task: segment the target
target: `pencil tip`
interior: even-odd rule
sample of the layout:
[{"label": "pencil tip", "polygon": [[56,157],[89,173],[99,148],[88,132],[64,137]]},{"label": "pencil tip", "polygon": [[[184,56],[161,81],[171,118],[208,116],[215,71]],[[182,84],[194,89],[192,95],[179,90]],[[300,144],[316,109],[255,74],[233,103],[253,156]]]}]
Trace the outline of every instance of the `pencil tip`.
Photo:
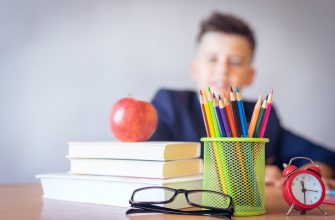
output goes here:
[{"label": "pencil tip", "polygon": [[257,103],[260,103],[261,105],[262,101],[262,95],[260,95],[257,101]]},{"label": "pencil tip", "polygon": [[202,90],[200,88],[200,95],[202,95]]},{"label": "pencil tip", "polygon": [[209,93],[211,93],[211,90],[209,86],[208,89]]},{"label": "pencil tip", "polygon": [[273,88],[271,91],[271,94],[273,94]]},{"label": "pencil tip", "polygon": [[212,93],[212,97],[215,99],[216,98],[214,93]]},{"label": "pencil tip", "polygon": [[236,93],[239,93],[239,90],[237,86],[236,89]]},{"label": "pencil tip", "polygon": [[218,97],[220,101],[221,99],[221,97],[219,93]]},{"label": "pencil tip", "polygon": [[233,91],[233,89],[231,85],[230,90],[232,93]]}]

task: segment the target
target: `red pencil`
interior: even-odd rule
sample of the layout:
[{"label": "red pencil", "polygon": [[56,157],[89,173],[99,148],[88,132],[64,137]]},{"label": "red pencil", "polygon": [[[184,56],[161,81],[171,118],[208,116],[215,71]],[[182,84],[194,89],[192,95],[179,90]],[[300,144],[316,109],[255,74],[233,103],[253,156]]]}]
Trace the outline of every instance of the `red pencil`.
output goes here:
[{"label": "red pencil", "polygon": [[259,137],[262,138],[263,138],[267,124],[269,117],[271,109],[272,104],[272,100],[273,90],[272,90],[268,97],[267,102],[266,109],[262,123],[261,128],[259,133]]}]

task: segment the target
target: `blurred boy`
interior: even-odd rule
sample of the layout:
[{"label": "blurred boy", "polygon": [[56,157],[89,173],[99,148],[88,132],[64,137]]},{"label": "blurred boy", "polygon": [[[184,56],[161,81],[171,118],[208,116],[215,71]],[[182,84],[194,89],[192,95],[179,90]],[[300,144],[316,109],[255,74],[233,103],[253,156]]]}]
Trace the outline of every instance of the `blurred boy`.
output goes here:
[{"label": "blurred boy", "polygon": [[[197,51],[191,66],[191,77],[197,85],[197,89],[206,89],[209,85],[214,93],[218,94],[225,93],[226,97],[229,97],[229,90],[232,85],[239,87],[240,91],[245,87],[252,84],[255,74],[255,70],[252,65],[252,62],[256,46],[256,42],[252,29],[242,20],[234,16],[217,13],[213,13],[210,17],[202,22],[198,38],[198,46]],[[162,89],[157,93],[152,102],[158,111],[159,119],[159,124],[157,130],[150,140],[173,141],[200,141],[200,138],[206,136],[198,96],[198,92],[188,91],[177,91]],[[276,184],[281,177],[281,172],[282,164],[289,161],[292,157],[301,156],[309,157],[315,161],[322,162],[321,168],[323,177],[333,177],[335,165],[335,153],[304,139],[281,127],[275,108],[272,108],[266,131],[264,136],[269,138],[270,142],[266,144],[266,162],[273,166],[267,166],[266,171],[266,182]],[[255,102],[244,101],[245,114],[247,122],[250,122]],[[303,165],[303,161],[299,161],[302,163],[295,165]]]}]

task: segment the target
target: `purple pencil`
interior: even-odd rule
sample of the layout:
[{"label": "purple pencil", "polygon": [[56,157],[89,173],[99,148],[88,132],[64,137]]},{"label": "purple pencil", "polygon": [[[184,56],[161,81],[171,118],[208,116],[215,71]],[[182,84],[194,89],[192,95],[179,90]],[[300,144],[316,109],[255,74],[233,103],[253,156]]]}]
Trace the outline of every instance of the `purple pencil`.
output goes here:
[{"label": "purple pencil", "polygon": [[227,137],[231,137],[231,132],[229,123],[227,113],[224,105],[223,104],[223,100],[222,102],[221,98],[219,94],[219,107],[221,114],[221,115],[223,122]]},{"label": "purple pencil", "polygon": [[223,121],[222,120],[221,113],[219,108],[218,101],[216,98],[214,92],[213,95],[213,102],[215,110],[216,116],[218,123],[219,130],[221,138],[222,137],[227,137],[226,134]]}]

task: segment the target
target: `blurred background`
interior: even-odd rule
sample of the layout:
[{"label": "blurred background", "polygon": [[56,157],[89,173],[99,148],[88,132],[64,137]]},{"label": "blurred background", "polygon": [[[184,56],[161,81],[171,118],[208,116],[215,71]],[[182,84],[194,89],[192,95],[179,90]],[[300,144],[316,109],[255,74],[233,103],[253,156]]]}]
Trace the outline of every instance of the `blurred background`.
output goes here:
[{"label": "blurred background", "polygon": [[333,93],[335,53],[335,0],[319,0],[271,1],[267,0],[243,1],[238,0],[230,1],[215,0],[197,1],[190,0],[180,1],[142,1],[38,0],[9,0],[0,2],[0,179],[0,183],[24,183],[37,182],[35,175],[40,173],[66,171],[70,168],[66,157],[68,141],[114,141],[108,125],[109,112],[113,103],[118,99],[132,94],[136,98],[150,101],[156,91],[162,87],[180,89],[195,89],[194,85],[189,76],[189,66],[195,50],[195,38],[201,20],[209,15],[214,10],[236,14],[248,21],[255,30],[258,42],[255,64],[258,73],[255,84],[244,91],[243,98],[248,99],[256,99],[258,95],[267,93],[270,89],[274,89],[274,104],[285,127],[315,142],[335,151],[335,145],[331,138],[335,127],[333,114],[335,106]]}]

